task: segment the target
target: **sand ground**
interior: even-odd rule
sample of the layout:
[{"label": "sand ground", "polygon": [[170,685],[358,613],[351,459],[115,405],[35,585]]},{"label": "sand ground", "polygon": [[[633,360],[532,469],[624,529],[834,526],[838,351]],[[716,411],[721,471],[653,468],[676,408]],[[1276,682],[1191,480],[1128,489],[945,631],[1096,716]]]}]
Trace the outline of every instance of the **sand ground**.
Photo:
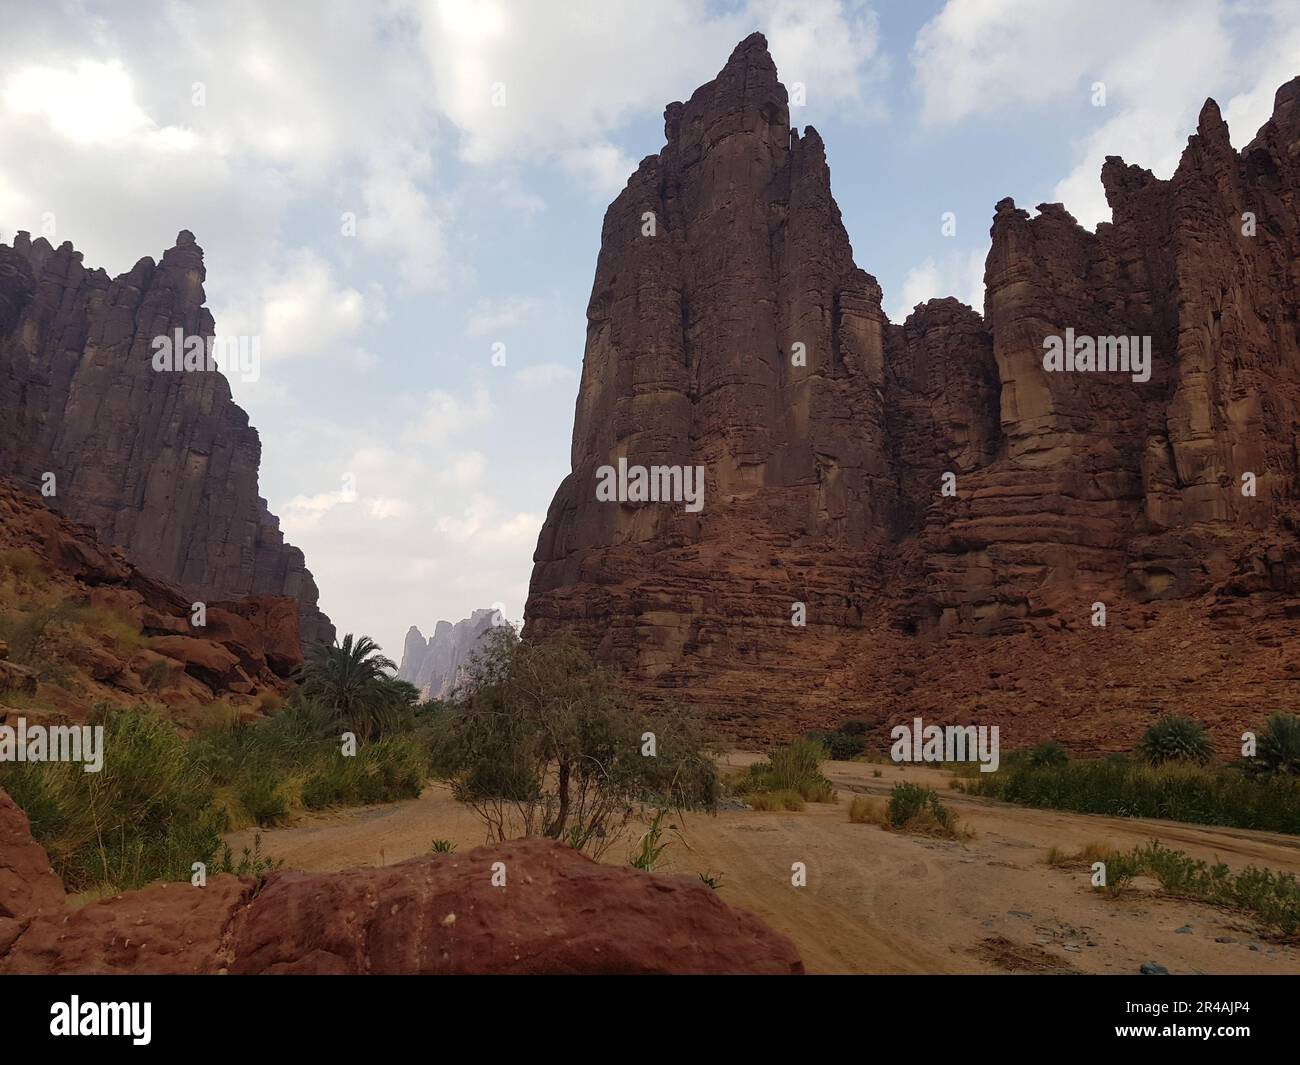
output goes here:
[{"label": "sand ground", "polygon": [[[720,877],[722,899],[757,914],[796,943],[811,973],[1137,973],[1142,962],[1162,963],[1171,973],[1300,974],[1300,945],[1271,941],[1244,915],[1196,902],[1164,898],[1153,882],[1143,881],[1118,901],[1090,890],[1086,869],[1055,869],[1044,862],[1051,846],[1073,853],[1091,842],[1126,849],[1154,838],[1201,859],[1223,861],[1235,870],[1251,864],[1300,874],[1300,838],[1259,832],[1023,808],[949,791],[949,774],[923,767],[831,762],[824,769],[840,793],[836,804],[809,804],[803,812],[726,811],[678,817],[658,872]],[[414,801],[305,816],[291,827],[261,830],[264,851],[284,861],[285,868],[321,871],[390,863],[430,852],[432,839],[449,839],[463,852],[486,841],[482,823],[472,811],[453,800],[446,785],[432,784]],[[885,796],[895,781],[906,779],[934,786],[975,834],[965,842],[930,840],[848,821],[848,805],[855,793]],[[641,827],[629,839],[616,841],[602,860],[624,864]],[[807,866],[807,887],[790,885],[794,861]],[[247,829],[228,837],[236,849],[252,842],[253,832]],[[733,753],[726,764],[744,765],[759,756]]]}]

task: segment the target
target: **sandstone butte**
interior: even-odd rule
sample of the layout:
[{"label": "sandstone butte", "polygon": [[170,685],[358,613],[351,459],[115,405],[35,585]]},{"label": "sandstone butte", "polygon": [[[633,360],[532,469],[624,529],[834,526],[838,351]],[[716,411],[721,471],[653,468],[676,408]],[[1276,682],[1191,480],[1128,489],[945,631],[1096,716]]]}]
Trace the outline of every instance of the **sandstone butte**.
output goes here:
[{"label": "sandstone butte", "polygon": [[434,633],[426,639],[417,626],[411,626],[407,631],[397,677],[413,683],[424,698],[443,699],[450,695],[469,665],[483,635],[492,629],[498,611],[494,608],[483,608],[472,611],[471,616],[454,624],[441,620],[436,623]]},{"label": "sandstone butte", "polygon": [[277,520],[258,493],[259,436],[233,398],[225,375],[215,371],[159,372],[153,368],[154,337],[213,337],[216,327],[205,303],[203,253],[192,234],[184,230],[158,263],[145,256],[128,272],[112,280],[102,269],[87,269],[69,241],[56,247],[19,231],[12,246],[0,244],[0,473],[38,491],[47,473],[54,473],[55,494],[45,501],[73,519],[93,526],[106,543],[122,548],[135,565],[203,601],[272,595],[296,599],[303,641],[334,640],[334,627],[317,606],[318,590],[301,552],[285,542]]},{"label": "sandstone butte", "polygon": [[[1278,89],[1273,115],[1239,153],[1214,101],[1209,100],[1170,180],[1110,156],[1101,175],[1114,220],[1088,232],[1059,204],[1040,204],[1033,216],[1007,198],[995,205],[982,315],[953,299],[930,300],[897,325],[884,315],[877,280],[857,266],[833,195],[821,136],[791,129],[787,95],[761,34],[742,40],[716,79],[665,110],[665,147],[644,160],[605,214],[572,438],[572,471],[558,487],[539,538],[526,613],[526,634],[571,633],[624,672],[642,698],[694,705],[741,741],[761,741],[860,715],[882,727],[911,717],[999,725],[1008,748],[1055,737],[1084,752],[1128,747],[1160,713],[1187,712],[1204,722],[1223,751],[1300,695],[1297,401],[1300,396],[1300,77]],[[597,502],[597,470],[622,458],[633,464],[705,467],[705,506],[696,514],[675,503]],[[1079,335],[1151,337],[1153,372],[1144,384],[1123,373],[1045,373],[1043,340],[1071,328]],[[791,625],[793,604],[806,603],[806,627]],[[945,473],[955,474],[956,495],[940,495]],[[1107,606],[1106,626],[1092,625],[1096,602]]]},{"label": "sandstone butte", "polygon": [[[32,839],[26,815],[0,789],[0,974],[668,974],[800,974],[804,967],[792,943],[748,913],[730,908],[700,881],[600,865],[562,843],[532,839],[475,849],[463,854],[417,858],[389,866],[328,873],[274,872],[263,881],[222,874],[201,887],[164,882],[72,910],[44,850]],[[506,884],[493,887],[493,864],[505,865]]]}]

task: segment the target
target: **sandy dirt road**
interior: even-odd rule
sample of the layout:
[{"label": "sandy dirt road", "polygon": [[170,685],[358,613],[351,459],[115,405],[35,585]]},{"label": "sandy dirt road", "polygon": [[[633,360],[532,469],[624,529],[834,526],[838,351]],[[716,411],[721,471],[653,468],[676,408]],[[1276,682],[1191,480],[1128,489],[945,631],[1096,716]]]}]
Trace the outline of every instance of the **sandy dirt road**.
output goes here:
[{"label": "sandy dirt road", "polygon": [[[1236,870],[1252,864],[1300,874],[1300,839],[1275,834],[1022,808],[950,791],[947,773],[929,768],[830,762],[823,768],[839,790],[836,804],[811,804],[797,814],[738,810],[676,818],[659,872],[719,876],[723,900],[754,912],[795,941],[812,973],[1137,973],[1143,962],[1157,962],[1173,973],[1300,973],[1300,947],[1269,940],[1245,916],[1199,903],[1165,898],[1146,880],[1118,901],[1091,891],[1085,870],[1051,868],[1043,861],[1051,846],[1073,853],[1091,842],[1125,849],[1153,838],[1206,860],[1221,860]],[[440,784],[432,784],[414,801],[307,816],[291,827],[262,830],[263,848],[290,868],[325,870],[390,863],[429,852],[434,838],[450,839],[462,853],[486,840],[481,822]],[[934,786],[976,835],[965,843],[931,840],[849,822],[847,808],[854,793],[886,796],[893,783],[904,778]],[[602,860],[621,865],[635,842],[636,834],[613,845]],[[807,887],[791,886],[791,866],[798,861],[807,866]],[[251,829],[229,836],[236,849],[252,841]],[[726,761],[735,767],[758,756],[735,754]]]}]

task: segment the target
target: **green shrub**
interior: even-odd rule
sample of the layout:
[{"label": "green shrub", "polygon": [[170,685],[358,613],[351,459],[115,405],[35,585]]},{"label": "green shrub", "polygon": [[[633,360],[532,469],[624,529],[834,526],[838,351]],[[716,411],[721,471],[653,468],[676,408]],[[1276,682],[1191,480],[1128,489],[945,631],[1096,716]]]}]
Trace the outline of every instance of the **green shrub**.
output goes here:
[{"label": "green shrub", "polygon": [[842,733],[821,731],[811,731],[806,733],[805,737],[824,746],[828,752],[830,759],[838,761],[848,761],[861,754],[866,750],[866,741],[858,737]]},{"label": "green shrub", "polygon": [[1165,891],[1173,895],[1240,909],[1255,915],[1266,925],[1290,937],[1300,932],[1300,884],[1294,874],[1285,874],[1250,866],[1235,875],[1224,863],[1210,864],[1164,846],[1155,839],[1126,853],[1106,856],[1106,892],[1118,896],[1137,875],[1154,877]]},{"label": "green shrub", "polygon": [[132,889],[157,879],[188,880],[193,861],[211,862],[219,844],[220,819],[213,808],[211,782],[188,758],[185,744],[168,723],[145,711],[111,713],[104,720],[104,757],[102,771],[88,774],[79,763],[0,763],[0,782],[28,816],[34,837],[45,847],[53,866],[71,891]]},{"label": "green shrub", "polygon": [[751,765],[748,770],[733,786],[738,794],[745,795],[753,806],[752,795],[763,792],[793,792],[806,801],[824,803],[835,802],[835,792],[832,784],[820,771],[820,764],[829,757],[826,748],[814,739],[802,738],[786,746],[772,750],[769,761]]},{"label": "green shrub", "polygon": [[865,719],[859,718],[851,718],[841,724],[839,731],[846,736],[864,736],[869,732],[870,724]]},{"label": "green shrub", "polygon": [[1266,727],[1258,738],[1255,757],[1248,762],[1248,768],[1254,773],[1276,773],[1300,776],[1300,715],[1276,713],[1270,717]]},{"label": "green shrub", "polygon": [[1027,765],[1011,766],[957,784],[963,791],[1024,805],[1122,817],[1160,818],[1184,822],[1300,834],[1300,780],[1285,775],[1254,777],[1232,769],[1211,769],[1179,763],[1151,766],[1110,758],[1102,760],[1072,761],[1065,765],[1037,769]]},{"label": "green shrub", "polygon": [[257,825],[265,827],[279,824],[286,820],[289,814],[288,804],[280,788],[279,774],[269,765],[255,767],[241,775],[238,786],[239,801]]},{"label": "green shrub", "polygon": [[1202,765],[1212,759],[1213,749],[1203,727],[1197,722],[1187,717],[1172,715],[1161,719],[1149,728],[1138,745],[1136,753],[1151,765],[1160,765],[1170,762],[1183,762]]},{"label": "green shrub", "polygon": [[1056,741],[1046,741],[1031,749],[1028,754],[1028,764],[1035,768],[1040,768],[1060,766],[1068,763],[1068,755],[1064,747]]},{"label": "green shrub", "polygon": [[[897,830],[955,838],[963,834],[958,830],[958,819],[942,802],[935,790],[911,783],[901,782],[893,786],[885,811],[886,819],[890,827]],[[860,815],[866,820],[871,816],[864,810]],[[855,813],[851,807],[849,819],[854,820]]]},{"label": "green shrub", "polygon": [[888,802],[887,812],[890,824],[895,828],[899,828],[914,820],[927,808],[933,811],[942,811],[936,819],[947,818],[948,812],[942,805],[937,794],[934,790],[913,783],[901,782],[893,786]]},{"label": "green shrub", "polygon": [[336,748],[309,772],[302,784],[302,803],[308,809],[347,805],[372,804],[418,797],[427,776],[427,756],[423,748],[410,737],[395,736],[359,746],[355,756],[345,756]]}]

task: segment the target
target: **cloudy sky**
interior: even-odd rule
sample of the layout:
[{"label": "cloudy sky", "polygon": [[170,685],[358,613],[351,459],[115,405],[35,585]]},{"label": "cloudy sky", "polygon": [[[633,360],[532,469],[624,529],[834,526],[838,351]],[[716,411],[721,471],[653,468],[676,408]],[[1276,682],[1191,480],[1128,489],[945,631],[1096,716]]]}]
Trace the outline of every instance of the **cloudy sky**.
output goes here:
[{"label": "cloudy sky", "polygon": [[[186,227],[206,250],[208,300],[221,334],[261,336],[262,377],[231,385],[263,437],[262,492],[318,578],[322,605],[343,631],[369,632],[396,656],[405,630],[500,602],[509,618],[521,617],[537,534],[553,491],[567,470],[576,389],[602,213],[640,159],[662,147],[662,109],[716,74],[736,42],[755,29],[765,32],[785,83],[804,82],[808,97],[791,122],[816,125],[827,143],[833,185],[860,266],[879,277],[892,320],[931,296],[954,295],[979,307],[993,203],[1010,194],[1022,207],[1059,200],[1087,226],[1109,218],[1097,173],[1107,153],[1170,175],[1206,96],[1218,99],[1240,148],[1269,114],[1274,88],[1300,71],[1300,0],[656,0],[223,0],[219,3],[12,0],[0,39],[0,241],[50,219],[91,265],[122,273],[143,255],[159,256]],[[956,213],[956,234],[941,232],[944,212]]]}]

